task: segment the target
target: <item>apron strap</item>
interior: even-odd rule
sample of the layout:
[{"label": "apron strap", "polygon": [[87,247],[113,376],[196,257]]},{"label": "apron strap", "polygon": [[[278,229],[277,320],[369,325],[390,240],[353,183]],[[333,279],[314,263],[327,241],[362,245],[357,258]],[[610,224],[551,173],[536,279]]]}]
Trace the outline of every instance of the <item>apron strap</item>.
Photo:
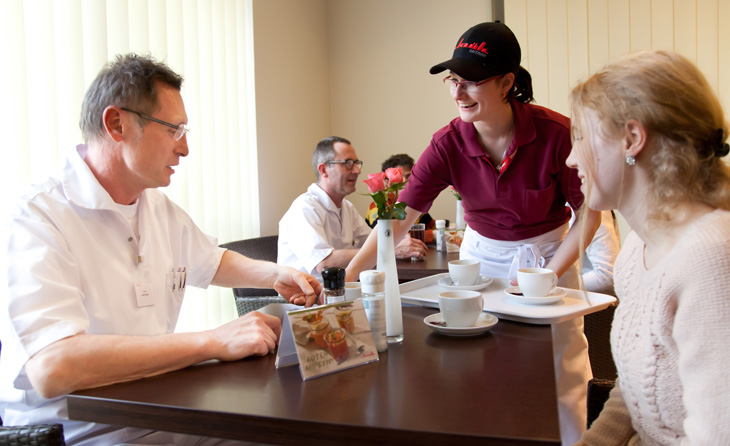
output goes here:
[{"label": "apron strap", "polygon": [[541,254],[539,245],[535,244],[523,244],[516,246],[516,253],[513,258],[508,277],[512,278],[515,277],[518,269],[534,267],[538,267],[542,268],[546,263],[546,259]]}]

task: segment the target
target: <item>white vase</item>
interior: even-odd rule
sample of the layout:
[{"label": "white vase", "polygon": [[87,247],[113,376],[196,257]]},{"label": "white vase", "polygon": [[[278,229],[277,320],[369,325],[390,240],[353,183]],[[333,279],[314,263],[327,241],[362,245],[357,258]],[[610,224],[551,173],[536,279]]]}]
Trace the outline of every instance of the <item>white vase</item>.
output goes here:
[{"label": "white vase", "polygon": [[463,201],[461,200],[456,200],[456,228],[457,230],[461,230],[465,229],[466,226],[464,216]]},{"label": "white vase", "polygon": [[387,219],[378,219],[377,226],[378,230],[377,249],[377,270],[383,271],[385,275],[386,329],[387,340],[389,344],[399,343],[403,341],[403,326],[400,293],[397,272],[395,253],[395,247],[393,229],[393,220]]}]

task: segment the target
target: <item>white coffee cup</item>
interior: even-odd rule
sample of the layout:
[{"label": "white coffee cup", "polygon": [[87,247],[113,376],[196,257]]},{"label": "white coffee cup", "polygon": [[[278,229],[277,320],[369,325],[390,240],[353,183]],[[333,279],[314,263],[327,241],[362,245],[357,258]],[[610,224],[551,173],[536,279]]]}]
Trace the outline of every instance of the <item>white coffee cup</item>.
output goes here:
[{"label": "white coffee cup", "polygon": [[481,293],[474,291],[459,290],[455,291],[449,291],[440,293],[438,299],[440,311],[448,327],[473,327],[483,309],[483,298]]},{"label": "white coffee cup", "polygon": [[360,282],[345,282],[345,301],[352,301],[356,299],[361,298],[361,286]]},{"label": "white coffee cup", "polygon": [[525,268],[517,270],[517,276],[518,284],[522,293],[526,297],[542,297],[550,295],[554,290],[557,285],[557,276],[552,270],[544,268]]},{"label": "white coffee cup", "polygon": [[471,286],[477,284],[480,277],[480,263],[478,260],[470,259],[462,259],[458,260],[453,260],[448,263],[449,274],[453,284],[457,286]]}]

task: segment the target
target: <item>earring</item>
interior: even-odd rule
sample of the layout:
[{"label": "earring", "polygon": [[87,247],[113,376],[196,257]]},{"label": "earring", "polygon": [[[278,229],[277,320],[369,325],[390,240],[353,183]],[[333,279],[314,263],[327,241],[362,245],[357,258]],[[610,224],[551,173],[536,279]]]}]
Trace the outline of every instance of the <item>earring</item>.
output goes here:
[{"label": "earring", "polygon": [[505,100],[507,95],[507,91],[505,89],[503,92],[503,100]]},{"label": "earring", "polygon": [[627,154],[625,158],[626,164],[630,166],[634,166],[636,164],[636,160],[635,157],[630,154]]}]

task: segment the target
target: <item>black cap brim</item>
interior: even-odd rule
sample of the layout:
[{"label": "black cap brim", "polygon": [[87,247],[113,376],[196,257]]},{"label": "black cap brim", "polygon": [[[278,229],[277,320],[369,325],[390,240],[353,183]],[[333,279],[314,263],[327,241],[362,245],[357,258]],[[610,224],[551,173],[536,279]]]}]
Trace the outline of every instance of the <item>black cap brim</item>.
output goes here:
[{"label": "black cap brim", "polygon": [[451,59],[434,66],[429,70],[430,74],[437,74],[447,70],[449,70],[461,77],[469,81],[473,81],[478,82],[500,73],[495,72],[498,70],[490,70],[480,64],[466,59],[457,58],[455,59]]}]

